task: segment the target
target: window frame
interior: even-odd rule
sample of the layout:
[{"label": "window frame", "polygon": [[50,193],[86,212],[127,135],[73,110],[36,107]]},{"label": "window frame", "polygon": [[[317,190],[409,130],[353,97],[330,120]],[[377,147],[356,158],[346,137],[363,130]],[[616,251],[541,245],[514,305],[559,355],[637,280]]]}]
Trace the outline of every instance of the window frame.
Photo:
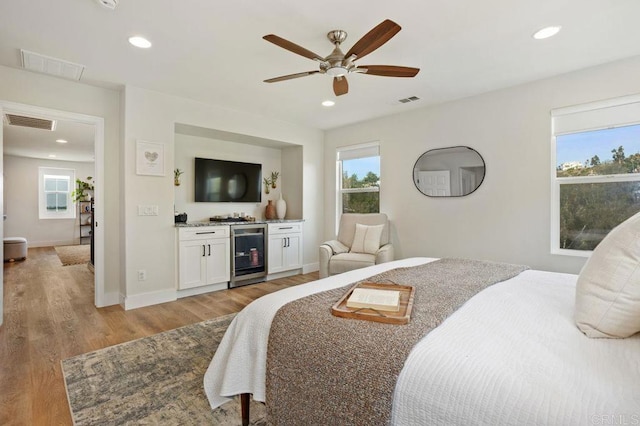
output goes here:
[{"label": "window frame", "polygon": [[[336,231],[343,211],[343,194],[356,193],[376,193],[380,194],[380,189],[382,185],[382,173],[380,169],[379,185],[374,187],[354,188],[343,188],[343,161],[349,159],[368,158],[377,157],[380,168],[382,168],[380,148],[380,143],[376,141],[361,144],[338,147],[336,149],[336,225]],[[378,155],[369,155],[355,156],[345,159],[341,159],[340,153],[349,152],[350,150],[353,155],[360,151],[363,153],[376,151]],[[378,210],[380,210],[380,196],[378,196]]]},{"label": "window frame", "polygon": [[[640,182],[640,173],[616,174],[591,176],[557,177],[557,137],[570,134],[582,133],[634,125],[640,125],[640,115],[633,118],[627,117],[623,108],[635,104],[640,107],[640,95],[633,95],[624,97],[551,110],[551,228],[550,254],[579,257],[590,257],[594,250],[560,249],[560,193],[561,185],[572,184]],[[587,118],[585,122],[589,122],[589,113],[598,114],[602,109],[604,118],[594,120],[595,125],[582,124],[583,128],[576,127],[572,130],[556,131],[556,121],[558,117],[574,114],[578,115],[584,113]],[[623,111],[619,117],[615,117],[615,110],[618,106]],[[614,111],[611,121],[607,121],[608,111]]]},{"label": "window frame", "polygon": [[[54,219],[76,219],[76,203],[72,201],[71,195],[75,188],[75,169],[44,167],[38,167],[38,201],[39,219],[45,220]],[[46,176],[57,176],[64,177],[69,179],[69,187],[67,193],[67,203],[68,209],[65,211],[53,211],[47,209],[47,192],[45,192],[45,180]]]}]

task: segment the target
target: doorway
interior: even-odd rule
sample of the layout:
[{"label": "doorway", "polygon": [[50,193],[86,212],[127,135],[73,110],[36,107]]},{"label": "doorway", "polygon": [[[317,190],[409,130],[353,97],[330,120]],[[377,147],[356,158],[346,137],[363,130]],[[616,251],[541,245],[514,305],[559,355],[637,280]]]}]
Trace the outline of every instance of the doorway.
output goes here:
[{"label": "doorway", "polygon": [[[0,144],[0,171],[2,175],[2,179],[0,203],[3,213],[5,212],[4,200],[6,186],[4,170],[4,140],[5,114],[12,114],[18,116],[33,117],[38,119],[74,123],[93,127],[94,176],[95,188],[93,192],[94,207],[93,218],[94,254],[93,265],[94,269],[95,307],[105,306],[104,274],[104,184],[104,118],[81,114],[4,101],[0,101]],[[1,298],[3,291],[2,278],[0,275],[0,324],[1,324],[3,300]],[[0,230],[0,234],[4,239],[4,223]],[[87,176],[77,176],[84,180]]]}]

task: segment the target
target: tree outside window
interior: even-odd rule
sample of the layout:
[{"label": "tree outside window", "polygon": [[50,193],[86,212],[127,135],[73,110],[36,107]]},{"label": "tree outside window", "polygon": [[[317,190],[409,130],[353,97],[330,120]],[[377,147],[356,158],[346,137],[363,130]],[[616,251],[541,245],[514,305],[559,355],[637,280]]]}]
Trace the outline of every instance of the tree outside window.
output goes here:
[{"label": "tree outside window", "polygon": [[338,209],[339,213],[378,213],[380,209],[380,164],[379,149],[377,145],[371,146],[350,147],[338,151],[339,191]]},{"label": "tree outside window", "polygon": [[630,125],[590,131],[579,132],[556,136],[556,180],[559,208],[559,234],[558,249],[565,250],[590,251],[594,249],[610,230],[640,210],[640,125]]}]

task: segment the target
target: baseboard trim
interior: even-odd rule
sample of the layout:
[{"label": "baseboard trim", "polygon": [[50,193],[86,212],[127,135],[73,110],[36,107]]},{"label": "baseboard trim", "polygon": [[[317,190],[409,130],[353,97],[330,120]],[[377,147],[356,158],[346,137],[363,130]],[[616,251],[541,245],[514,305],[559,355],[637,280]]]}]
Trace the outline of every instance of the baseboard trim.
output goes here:
[{"label": "baseboard trim", "polygon": [[192,296],[221,290],[226,290],[228,287],[228,282],[223,282],[221,283],[215,284],[198,287],[188,289],[178,290],[176,293],[177,298],[180,298]]},{"label": "baseboard trim", "polygon": [[61,246],[70,245],[77,245],[80,243],[75,240],[69,240],[47,241],[32,241],[28,240],[27,243],[28,248],[49,247]]},{"label": "baseboard trim", "polygon": [[163,290],[133,295],[129,296],[125,296],[122,304],[124,309],[128,310],[169,302],[177,300],[176,292],[175,289],[170,289],[166,290]]},{"label": "baseboard trim", "polygon": [[303,265],[303,274],[319,271],[319,262],[314,263],[308,264]]},{"label": "baseboard trim", "polygon": [[301,269],[292,269],[294,270],[285,271],[277,273],[267,275],[267,276],[266,280],[269,281],[277,279],[284,278],[297,275],[301,273]]}]

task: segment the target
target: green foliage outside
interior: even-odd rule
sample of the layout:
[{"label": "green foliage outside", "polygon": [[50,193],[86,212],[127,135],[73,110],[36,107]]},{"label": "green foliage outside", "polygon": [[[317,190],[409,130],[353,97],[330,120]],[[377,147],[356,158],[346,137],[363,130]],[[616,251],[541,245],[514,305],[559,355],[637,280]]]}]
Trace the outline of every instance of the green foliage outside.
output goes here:
[{"label": "green foliage outside", "polygon": [[[606,183],[560,184],[560,248],[579,250],[593,250],[610,230],[640,210],[640,182],[614,182]],[[557,177],[564,177],[604,175],[638,173],[640,169],[640,152],[627,157],[624,153],[624,147],[612,150],[612,160],[602,162],[597,155],[585,162],[585,167],[557,171]]]},{"label": "green foliage outside", "polygon": [[[379,191],[374,192],[363,192],[343,193],[342,197],[343,213],[379,213]],[[356,174],[349,175],[346,169],[343,173],[342,185],[343,189],[366,188],[379,188],[379,178],[374,172],[369,172],[360,180]]]},{"label": "green foliage outside", "polygon": [[606,175],[621,174],[640,173],[640,153],[633,154],[627,157],[624,152],[624,148],[621,146],[617,149],[612,150],[612,160],[607,161],[603,161],[596,155],[584,162],[584,167],[578,167],[569,169],[563,171],[558,165],[557,173],[557,177],[570,177],[583,176]]}]

